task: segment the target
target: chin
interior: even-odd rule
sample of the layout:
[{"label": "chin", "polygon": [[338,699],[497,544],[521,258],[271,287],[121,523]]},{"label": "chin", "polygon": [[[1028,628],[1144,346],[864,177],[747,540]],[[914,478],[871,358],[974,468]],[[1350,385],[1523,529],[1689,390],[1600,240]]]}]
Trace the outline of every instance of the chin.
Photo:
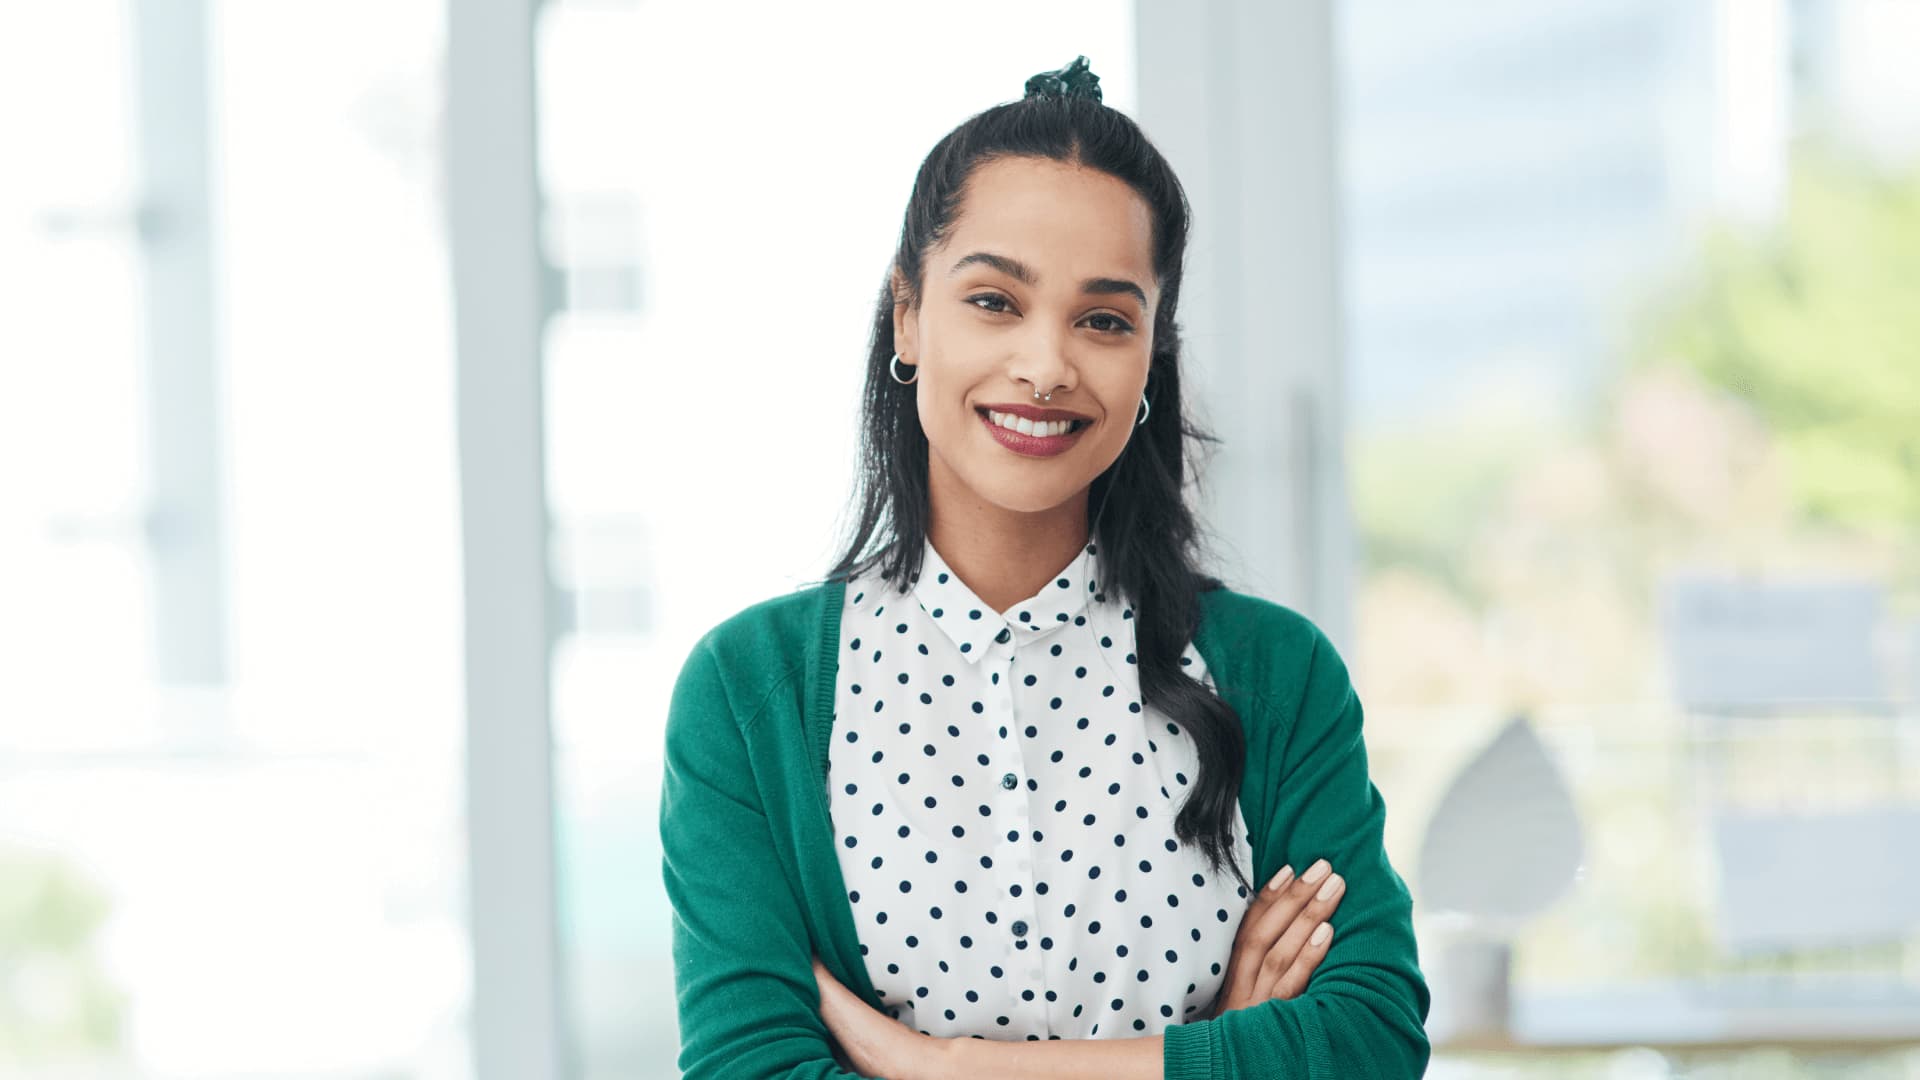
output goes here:
[{"label": "chin", "polygon": [[1071,501],[1088,487],[1091,477],[1084,483],[1050,483],[1042,485],[1021,482],[1017,479],[1003,479],[995,478],[973,488],[979,498],[1011,512],[1035,514],[1053,510]]}]

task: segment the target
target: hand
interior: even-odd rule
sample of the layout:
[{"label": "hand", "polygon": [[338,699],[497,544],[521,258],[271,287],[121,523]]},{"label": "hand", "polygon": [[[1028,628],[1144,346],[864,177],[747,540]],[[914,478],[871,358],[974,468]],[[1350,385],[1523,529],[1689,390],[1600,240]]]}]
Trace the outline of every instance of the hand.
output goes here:
[{"label": "hand", "polygon": [[[1290,866],[1276,876],[1279,888],[1261,887],[1242,917],[1221,991],[1210,1017],[1273,999],[1291,999],[1302,993],[1330,946],[1332,926],[1326,922],[1344,895],[1344,881],[1323,859],[1316,862],[1301,879],[1293,879]],[[1332,887],[1326,900],[1317,899],[1319,891]],[[1325,926],[1320,941],[1313,940],[1316,929]]]},{"label": "hand", "polygon": [[870,1006],[831,975],[816,955],[813,959],[812,968],[820,990],[822,1018],[839,1047],[835,1059],[846,1067],[865,1076],[901,1077],[909,1073],[909,1065],[927,1052],[931,1037],[918,1033]]}]

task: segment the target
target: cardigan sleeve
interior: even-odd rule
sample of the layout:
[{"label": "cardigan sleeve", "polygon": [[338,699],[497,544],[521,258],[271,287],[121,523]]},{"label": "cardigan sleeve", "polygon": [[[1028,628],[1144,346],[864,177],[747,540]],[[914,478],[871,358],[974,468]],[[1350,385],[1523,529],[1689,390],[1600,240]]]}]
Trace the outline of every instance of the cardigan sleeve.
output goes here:
[{"label": "cardigan sleeve", "polygon": [[1424,1029],[1431,998],[1418,964],[1410,892],[1388,861],[1383,843],[1385,805],[1370,778],[1362,736],[1363,709],[1332,643],[1315,626],[1305,682],[1291,726],[1275,732],[1272,745],[1278,782],[1266,828],[1269,877],[1286,863],[1301,872],[1322,856],[1346,879],[1346,892],[1330,920],[1336,930],[1330,947],[1302,994],[1291,1000],[1276,999],[1165,1030],[1163,1069],[1166,1080],[1250,1080],[1255,1077],[1420,1077],[1426,1071],[1431,1049]]},{"label": "cardigan sleeve", "polygon": [[666,726],[660,820],[663,877],[672,912],[672,954],[680,1036],[678,1066],[686,1080],[855,1080],[859,1075],[839,1068],[819,1008],[819,988],[812,971],[812,948],[799,901],[782,872],[734,706],[707,638],[695,646],[674,685]]}]

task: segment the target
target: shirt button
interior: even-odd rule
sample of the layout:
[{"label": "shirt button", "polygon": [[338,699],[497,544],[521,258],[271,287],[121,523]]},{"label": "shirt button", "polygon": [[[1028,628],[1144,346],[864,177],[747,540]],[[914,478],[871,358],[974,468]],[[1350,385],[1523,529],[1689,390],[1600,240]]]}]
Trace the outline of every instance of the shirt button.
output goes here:
[{"label": "shirt button", "polygon": [[996,642],[1003,643],[1007,642],[1010,638],[1010,632],[1004,627],[998,634],[995,639]]},{"label": "shirt button", "polygon": [[1004,789],[1011,790],[1017,786],[1017,777],[1011,772],[1003,776],[1001,782]]},{"label": "shirt button", "polygon": [[1016,920],[1011,926],[1012,932],[1019,937],[1024,937],[1028,931],[1028,924],[1023,920]]}]

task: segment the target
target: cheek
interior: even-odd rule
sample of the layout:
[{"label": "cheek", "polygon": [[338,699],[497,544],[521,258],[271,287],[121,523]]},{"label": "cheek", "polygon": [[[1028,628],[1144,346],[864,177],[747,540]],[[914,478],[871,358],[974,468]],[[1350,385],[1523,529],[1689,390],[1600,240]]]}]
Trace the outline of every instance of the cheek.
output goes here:
[{"label": "cheek", "polygon": [[1113,416],[1096,431],[1097,439],[1091,449],[1100,469],[1108,468],[1122,453],[1135,432],[1131,425],[1131,417]]},{"label": "cheek", "polygon": [[941,363],[924,366],[918,387],[917,408],[923,427],[930,433],[958,434],[967,431],[966,425],[976,421],[970,396],[980,392],[979,388],[991,380],[992,372],[971,370],[951,358],[961,354],[943,350]]},{"label": "cheek", "polygon": [[930,377],[924,367],[916,399],[916,409],[923,429],[931,439],[938,441],[940,437],[951,432],[955,427],[955,414],[965,408],[965,399],[957,388],[950,388],[947,383],[936,377]]}]

